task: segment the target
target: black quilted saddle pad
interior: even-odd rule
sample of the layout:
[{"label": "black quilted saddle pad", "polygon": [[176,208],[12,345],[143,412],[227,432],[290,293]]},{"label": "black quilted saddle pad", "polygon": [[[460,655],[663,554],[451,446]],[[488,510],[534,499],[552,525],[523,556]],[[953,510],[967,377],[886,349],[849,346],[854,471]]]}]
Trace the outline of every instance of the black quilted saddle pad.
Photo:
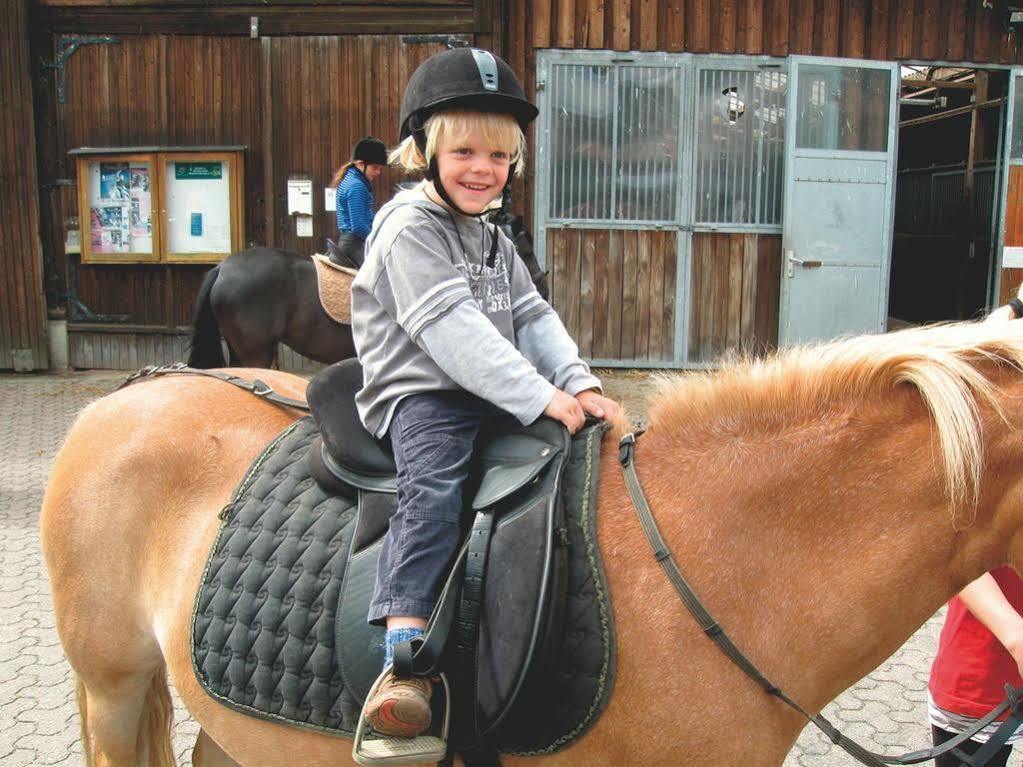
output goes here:
[{"label": "black quilted saddle pad", "polygon": [[[356,499],[326,494],[309,475],[304,457],[318,433],[311,418],[302,418],[282,432],[255,461],[221,515],[223,522],[210,553],[196,598],[191,628],[193,666],[201,686],[221,703],[254,716],[350,738],[357,724],[361,703],[346,689],[335,653],[335,622],[347,558],[355,529]],[[564,477],[570,553],[565,642],[558,656],[557,672],[546,680],[529,683],[498,734],[498,747],[508,753],[546,753],[564,747],[591,726],[608,701],[614,677],[614,634],[610,606],[596,542],[594,507],[602,427],[594,427],[574,437],[572,455]]]}]

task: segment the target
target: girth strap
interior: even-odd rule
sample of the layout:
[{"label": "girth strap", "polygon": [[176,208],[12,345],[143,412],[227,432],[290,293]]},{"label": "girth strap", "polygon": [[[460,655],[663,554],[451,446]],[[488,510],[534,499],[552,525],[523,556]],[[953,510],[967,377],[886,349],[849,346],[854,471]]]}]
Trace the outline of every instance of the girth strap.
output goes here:
[{"label": "girth strap", "polygon": [[235,375],[219,371],[189,367],[183,363],[176,363],[165,366],[147,366],[131,374],[118,388],[122,388],[146,378],[175,374],[197,375],[214,378],[228,383],[247,391],[255,396],[275,404],[307,411],[309,407],[308,403],[278,394],[267,384],[259,379],[247,380]]},{"label": "girth strap", "polygon": [[476,676],[478,672],[478,659],[476,649],[479,632],[480,617],[484,595],[484,582],[487,558],[494,518],[492,511],[488,509],[477,513],[469,536],[467,557],[460,605],[456,630],[454,682],[455,707],[460,710],[460,716],[456,717],[456,747],[476,742],[478,733]]},{"label": "girth strap", "polygon": [[930,760],[953,750],[1009,710],[1011,715],[998,729],[985,746],[971,758],[958,752],[954,755],[970,767],[982,767],[1007,740],[1023,721],[1023,686],[1014,690],[1007,685],[1007,698],[968,730],[934,748],[907,753],[900,756],[888,756],[869,751],[844,735],[820,714],[812,715],[771,682],[735,645],[702,604],[675,562],[670,549],[657,527],[634,466],[636,440],[643,432],[627,433],[621,440],[619,458],[628,491],[642,528],[658,562],[690,612],[709,637],[715,642],[728,658],[767,692],[781,700],[818,727],[834,743],[862,763],[871,767],[883,767],[887,764],[908,765]]}]

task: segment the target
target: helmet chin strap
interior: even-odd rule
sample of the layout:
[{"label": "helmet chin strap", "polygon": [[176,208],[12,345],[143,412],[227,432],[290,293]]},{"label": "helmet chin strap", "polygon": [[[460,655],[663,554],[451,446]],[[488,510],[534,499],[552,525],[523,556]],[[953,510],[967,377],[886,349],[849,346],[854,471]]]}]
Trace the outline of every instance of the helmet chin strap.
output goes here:
[{"label": "helmet chin strap", "polygon": [[467,217],[472,217],[481,218],[488,212],[485,210],[475,214],[466,212],[459,207],[449,195],[440,178],[439,171],[437,166],[436,157],[430,159],[428,167],[425,176],[428,181],[432,182],[433,188],[441,198],[451,209],[460,214]]},{"label": "helmet chin strap", "polygon": [[[434,189],[444,202],[453,210],[463,216],[481,218],[486,215],[487,211],[474,214],[462,210],[453,200],[444,186],[440,178],[439,170],[435,156],[430,158],[425,174],[425,178],[432,183]],[[412,134],[414,140],[421,154],[426,155],[426,130],[414,123]],[[510,163],[505,189],[501,191],[502,195],[507,192],[513,178],[517,163]]]}]

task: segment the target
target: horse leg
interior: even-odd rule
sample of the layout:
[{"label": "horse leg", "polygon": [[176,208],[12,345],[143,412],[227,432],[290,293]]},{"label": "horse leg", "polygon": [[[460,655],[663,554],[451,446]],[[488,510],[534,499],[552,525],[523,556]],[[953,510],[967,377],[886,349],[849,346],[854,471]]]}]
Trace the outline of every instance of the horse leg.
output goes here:
[{"label": "horse leg", "polygon": [[200,729],[192,755],[192,767],[241,767],[238,763],[229,757],[204,730]]},{"label": "horse leg", "polygon": [[97,669],[90,669],[88,680],[80,676],[76,685],[83,741],[88,767],[135,767],[141,763],[155,767],[174,767],[175,762],[171,747],[170,733],[173,710],[163,666],[157,672],[141,671],[99,673]]}]

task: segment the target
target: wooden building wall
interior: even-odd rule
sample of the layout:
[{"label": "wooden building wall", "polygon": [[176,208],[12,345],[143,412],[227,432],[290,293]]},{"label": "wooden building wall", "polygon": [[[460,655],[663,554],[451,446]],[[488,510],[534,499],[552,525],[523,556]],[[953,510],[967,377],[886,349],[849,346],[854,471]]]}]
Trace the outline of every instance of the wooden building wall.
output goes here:
[{"label": "wooden building wall", "polygon": [[552,304],[576,342],[583,357],[599,360],[627,359],[645,362],[671,361],[674,357],[676,300],[676,233],[671,231],[652,231],[572,229],[551,229],[547,235],[547,258]]},{"label": "wooden building wall", "polygon": [[[299,253],[323,252],[324,238],[337,236],[336,213],[324,210],[324,191],[338,167],[349,159],[352,147],[362,136],[375,135],[391,147],[397,144],[400,101],[408,77],[422,61],[445,47],[441,40],[411,41],[400,35],[358,36],[278,37],[262,39],[264,80],[263,113],[267,128],[263,152],[267,165],[262,191],[274,204],[266,207],[265,235],[262,240]],[[297,237],[294,221],[287,215],[284,194],[289,174],[310,175],[313,179],[314,226],[312,237]],[[402,173],[388,169],[373,185],[378,205],[390,198],[397,183],[408,180]]]},{"label": "wooden building wall", "polygon": [[[54,60],[60,34],[117,34],[119,44],[81,46],[66,62],[67,103],[57,103],[55,73],[36,70],[43,254],[51,304],[68,288],[69,263],[63,254],[64,220],[75,212],[73,190],[60,185],[74,176],[66,151],[79,145],[150,144],[246,144],[246,239],[307,252],[319,249],[323,238],[334,233],[333,215],[323,210],[321,191],[355,139],[370,132],[394,143],[397,104],[407,73],[450,35],[502,52],[535,98],[535,52],[543,47],[785,55],[791,54],[1008,63],[1020,60],[1015,34],[1005,30],[1005,5],[986,8],[974,0],[448,0],[322,3],[282,0],[258,8],[259,40],[248,37],[254,5],[240,0],[186,6],[172,0],[34,0],[31,27],[36,60]],[[547,253],[555,287],[554,303],[589,341],[590,354],[635,354],[637,359],[662,361],[676,342],[668,335],[679,310],[664,287],[678,279],[666,248],[660,262],[660,304],[651,282],[645,295],[655,303],[644,309],[640,282],[634,300],[624,278],[626,261],[656,250],[647,234],[612,232],[593,234],[551,232]],[[706,359],[737,343],[771,344],[777,305],[777,236],[718,233],[693,236],[689,346],[692,359]],[[187,324],[204,266],[150,266],[79,268],[77,275],[79,297],[95,312],[130,315],[129,322],[163,333]],[[569,285],[586,289],[582,272],[575,276],[568,251],[591,248],[592,237],[603,238],[622,255],[621,301],[635,301],[641,312],[618,311],[623,323],[615,341],[618,320]],[[285,181],[291,173],[314,176],[314,237],[298,239],[284,208]],[[594,250],[593,291],[606,276],[608,296],[616,295],[619,256]],[[516,195],[516,208],[532,217],[535,168]],[[392,176],[377,184],[378,198],[388,197]],[[756,315],[747,313],[750,290],[756,295]]]},{"label": "wooden building wall", "polygon": [[[245,146],[245,243],[274,245],[305,254],[323,251],[324,238],[337,236],[335,213],[324,210],[323,191],[358,139],[373,133],[392,145],[397,142],[398,107],[403,86],[413,68],[452,38],[492,44],[502,0],[439,0],[326,6],[284,1],[259,9],[258,38],[249,37],[252,6],[227,0],[215,7],[181,9],[176,3],[129,0],[114,5],[96,0],[37,0],[33,42],[39,60],[56,61],[63,35],[114,35],[112,43],[82,45],[63,62],[64,100],[57,98],[58,76],[47,68],[36,71],[43,90],[36,101],[41,172],[55,187],[42,195],[44,243],[51,304],[58,304],[71,289],[88,310],[104,317],[105,322],[79,321],[71,323],[71,365],[136,359],[135,345],[161,356],[148,362],[175,361],[185,339],[199,285],[209,266],[173,264],[82,265],[76,255],[64,256],[65,223],[78,214],[70,149],[82,146]],[[314,179],[314,236],[299,238],[286,208],[286,183],[291,175],[308,175]],[[378,200],[387,200],[400,175],[391,172],[375,183]]]},{"label": "wooden building wall", "polygon": [[[785,56],[806,55],[891,60],[953,61],[1008,64],[1021,62],[1016,32],[1007,30],[1005,5],[996,2],[991,9],[973,0],[509,0],[506,54],[515,71],[525,73],[525,84],[530,97],[535,98],[536,51],[540,49],[598,49]],[[776,344],[781,261],[780,235],[750,235],[715,232],[693,234],[689,306],[689,362],[708,362],[728,350],[740,348],[763,350]],[[532,211],[536,169],[529,166],[519,199]],[[552,300],[564,317],[574,318],[575,302],[562,307],[557,289]],[[549,243],[557,242],[559,234],[548,233]],[[615,264],[607,263],[605,269],[615,275]],[[548,267],[552,266],[549,244]],[[658,314],[657,306],[647,313]]]},{"label": "wooden building wall", "polygon": [[[55,77],[48,80],[45,118],[39,128],[41,169],[50,178],[74,179],[75,167],[66,152],[80,146],[195,146],[225,144],[249,146],[245,156],[245,240],[262,243],[264,236],[263,195],[259,181],[263,174],[260,46],[259,41],[245,38],[153,35],[123,36],[115,44],[82,45],[64,64],[64,103],[57,102]],[[76,257],[63,256],[64,221],[78,215],[76,186],[65,186],[45,200],[46,223],[61,291],[71,288],[73,269],[79,301],[96,314],[126,316],[128,324],[176,328],[190,324],[193,304],[207,266],[167,264],[81,265]]]},{"label": "wooden building wall", "polygon": [[[1023,165],[1011,165],[1009,169],[1005,218],[1004,247],[1023,247]],[[1017,268],[1002,269],[1001,275],[999,303],[1004,304],[1015,295],[1023,282],[1023,269]]]},{"label": "wooden building wall", "polygon": [[732,233],[694,233],[692,244],[692,258],[689,339],[689,360],[696,362],[710,362],[727,351],[740,349],[758,354],[777,346],[781,271],[781,235]]},{"label": "wooden building wall", "polygon": [[28,38],[27,0],[9,0],[0,5],[0,102],[5,106],[0,112],[0,209],[5,212],[3,235],[0,239],[0,370],[46,369],[49,365],[46,329],[46,308],[43,291],[34,136]]}]

